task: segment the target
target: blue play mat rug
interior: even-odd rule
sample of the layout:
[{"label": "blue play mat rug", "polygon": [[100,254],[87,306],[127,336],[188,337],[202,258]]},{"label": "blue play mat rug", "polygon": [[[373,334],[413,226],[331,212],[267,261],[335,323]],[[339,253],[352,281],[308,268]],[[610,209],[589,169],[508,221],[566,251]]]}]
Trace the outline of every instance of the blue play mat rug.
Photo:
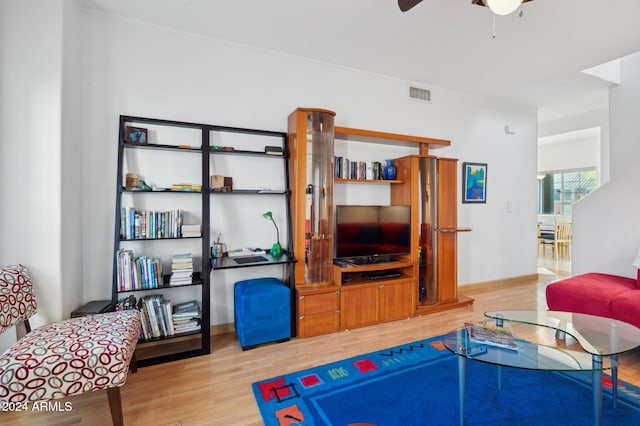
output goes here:
[{"label": "blue play mat rug", "polygon": [[[459,425],[459,405],[457,357],[444,348],[441,335],[439,336],[256,382],[251,385],[265,425],[347,425],[353,423],[370,423],[378,426],[415,425]],[[465,410],[464,425],[590,425],[594,424],[592,399],[591,372],[563,373],[502,368],[502,390],[498,389],[497,366],[478,362],[467,362]],[[604,375],[603,425],[640,425],[640,388],[618,381],[618,409],[613,408],[610,377]]]}]

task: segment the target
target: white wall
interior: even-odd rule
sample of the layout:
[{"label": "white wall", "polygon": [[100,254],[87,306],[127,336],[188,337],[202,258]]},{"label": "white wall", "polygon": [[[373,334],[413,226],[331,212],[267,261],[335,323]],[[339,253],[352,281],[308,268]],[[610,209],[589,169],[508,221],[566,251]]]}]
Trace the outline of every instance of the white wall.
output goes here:
[{"label": "white wall", "polygon": [[640,200],[637,196],[637,163],[640,156],[640,147],[637,128],[637,113],[640,109],[640,52],[621,59],[621,80],[620,85],[610,90],[611,181],[592,193],[575,205],[573,211],[574,235],[572,259],[572,270],[574,274],[594,271],[636,277],[636,270],[631,264],[640,246],[640,228],[637,223],[637,213],[640,208]]},{"label": "white wall", "polygon": [[550,172],[562,170],[569,170],[583,168],[595,167],[599,175],[600,168],[600,128],[591,128],[538,139],[538,164],[537,168],[538,172]]},{"label": "white wall", "polygon": [[[535,273],[536,112],[531,108],[510,102],[433,87],[433,103],[425,104],[406,100],[407,82],[337,66],[198,37],[95,12],[80,17],[76,2],[50,1],[14,2],[0,0],[1,85],[0,168],[2,199],[11,199],[17,207],[0,209],[0,263],[23,262],[32,268],[41,293],[41,311],[48,321],[66,317],[71,306],[83,301],[110,298],[113,239],[118,115],[122,114],[282,131],[286,130],[286,117],[297,106],[327,108],[337,112],[336,125],[450,139],[453,146],[433,152],[441,156],[488,163],[487,204],[459,206],[459,224],[474,230],[459,237],[459,281],[461,285]],[[216,275],[212,290],[212,323],[216,324],[233,322],[231,287],[237,276]],[[505,124],[517,129],[517,135],[505,135]],[[380,152],[381,160],[392,152]]]},{"label": "white wall", "polygon": [[82,95],[85,73],[84,59],[85,53],[84,16],[75,0],[63,2],[61,111],[61,118],[60,197],[60,232],[61,289],[62,294],[61,315],[65,318],[75,309],[83,303],[83,290],[82,272],[84,265],[82,242],[82,177],[83,145],[91,137],[85,133],[84,119],[85,111],[83,107]]},{"label": "white wall", "polygon": [[25,2],[1,0],[0,5],[0,143],[0,265],[21,263],[28,267],[34,280],[36,294],[39,300],[39,312],[32,322],[36,326],[63,316],[63,289],[61,277],[61,144],[62,23],[63,5],[61,0],[36,0]]},{"label": "white wall", "polygon": [[[92,136],[85,143],[83,221],[85,299],[107,297],[110,289],[116,165],[117,121],[120,114],[285,131],[287,115],[298,106],[326,108],[337,112],[336,125],[418,135],[452,140],[452,147],[436,151],[438,155],[488,163],[488,204],[459,206],[459,224],[473,228],[472,232],[459,237],[459,283],[466,284],[535,273],[536,111],[530,108],[498,100],[437,88],[431,105],[406,100],[406,82],[336,66],[198,37],[94,12],[90,18],[90,68],[88,133]],[[233,320],[231,290],[234,278],[214,276],[212,288],[212,324],[227,323]],[[519,129],[517,135],[504,135],[505,124]],[[506,211],[509,202],[513,211]]]},{"label": "white wall", "polygon": [[[600,132],[598,140],[599,145],[599,149],[596,166],[600,184],[608,182],[610,175],[609,132],[609,108],[605,107],[578,113],[574,115],[560,117],[553,120],[548,120],[540,122],[538,126],[538,137],[543,140],[559,135],[563,135],[583,132],[586,129],[598,128]],[[547,156],[547,152],[543,150],[539,154],[539,171],[560,170],[555,168],[549,168],[545,163]],[[576,155],[575,151],[570,155]],[[572,166],[566,168],[576,168]]]}]

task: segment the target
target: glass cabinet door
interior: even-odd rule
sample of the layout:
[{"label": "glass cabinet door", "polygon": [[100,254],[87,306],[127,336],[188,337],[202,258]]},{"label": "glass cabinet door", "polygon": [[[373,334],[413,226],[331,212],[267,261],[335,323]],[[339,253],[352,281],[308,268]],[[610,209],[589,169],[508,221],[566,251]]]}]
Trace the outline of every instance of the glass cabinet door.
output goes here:
[{"label": "glass cabinet door", "polygon": [[[289,135],[291,174],[295,180],[292,186],[292,207],[294,219],[294,253],[298,260],[295,268],[296,284],[319,284],[333,281],[333,173],[334,141],[334,112],[325,110],[298,108],[289,117]],[[300,259],[304,252],[304,262]]]},{"label": "glass cabinet door", "polygon": [[306,249],[306,266],[305,282],[314,283],[332,280],[333,242],[333,184],[334,116],[323,112],[315,111],[307,113],[307,150],[306,154],[307,170],[307,208],[305,221],[309,223],[309,229],[305,236],[308,243]]}]

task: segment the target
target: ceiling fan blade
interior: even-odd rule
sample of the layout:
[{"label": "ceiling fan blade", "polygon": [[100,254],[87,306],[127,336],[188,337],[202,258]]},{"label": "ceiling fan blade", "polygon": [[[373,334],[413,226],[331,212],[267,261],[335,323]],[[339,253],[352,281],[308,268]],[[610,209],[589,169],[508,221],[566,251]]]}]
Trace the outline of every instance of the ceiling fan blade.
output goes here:
[{"label": "ceiling fan blade", "polygon": [[401,11],[405,12],[409,10],[421,2],[423,0],[398,0],[398,5]]}]

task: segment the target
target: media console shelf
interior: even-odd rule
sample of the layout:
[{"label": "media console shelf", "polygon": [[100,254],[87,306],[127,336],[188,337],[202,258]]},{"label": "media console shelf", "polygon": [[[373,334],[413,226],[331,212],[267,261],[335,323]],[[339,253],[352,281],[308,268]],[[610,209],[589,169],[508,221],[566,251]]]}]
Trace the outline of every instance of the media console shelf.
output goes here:
[{"label": "media console shelf", "polygon": [[450,146],[450,140],[437,139],[417,136],[406,135],[354,128],[335,126],[335,139],[359,141],[361,142],[376,143],[391,145],[408,146],[414,146],[418,145],[420,150],[419,154],[428,154],[428,150],[431,149]]},{"label": "media console shelf", "polygon": [[[345,330],[390,321],[407,318],[414,315],[416,300],[415,284],[417,275],[417,263],[411,260],[400,259],[397,261],[362,265],[342,266],[334,265],[334,281],[340,288],[340,329]],[[376,276],[379,272],[383,276]]]},{"label": "media console shelf", "polygon": [[397,179],[393,180],[385,179],[380,179],[376,180],[372,179],[352,179],[338,178],[334,178],[335,183],[360,183],[383,184],[399,184],[403,182]]}]

